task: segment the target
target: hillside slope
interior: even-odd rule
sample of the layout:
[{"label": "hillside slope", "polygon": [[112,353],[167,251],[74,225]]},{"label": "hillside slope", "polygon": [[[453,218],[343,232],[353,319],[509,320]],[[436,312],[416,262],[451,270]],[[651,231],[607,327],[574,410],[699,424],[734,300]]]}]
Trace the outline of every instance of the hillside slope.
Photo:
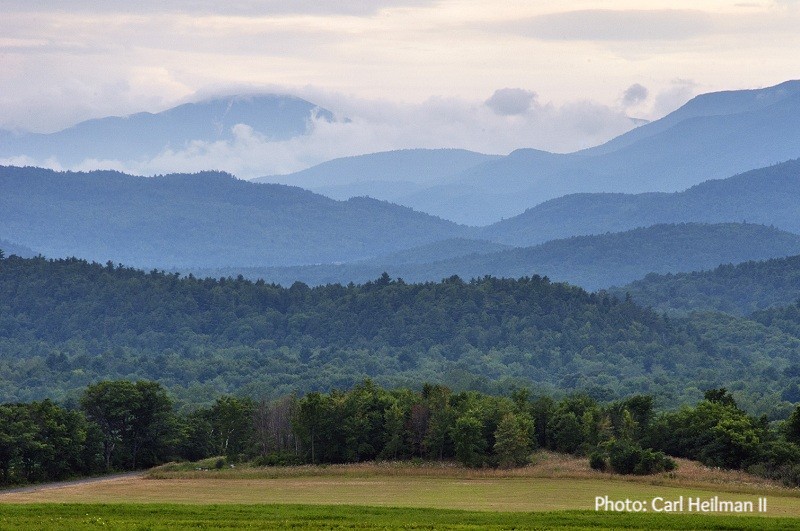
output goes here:
[{"label": "hillside slope", "polygon": [[248,183],[222,173],[207,172],[193,175],[179,174],[150,178],[136,177],[115,172],[60,173],[38,168],[0,167],[0,237],[29,246],[50,257],[75,256],[104,262],[110,260],[145,267],[217,267],[231,265],[281,265],[349,261],[371,257],[448,238],[465,236],[466,228],[404,207],[364,198],[340,202],[295,187]]},{"label": "hillside slope", "polygon": [[514,216],[535,205],[567,194],[593,192],[635,193],[677,191],[710,179],[724,178],[737,173],[800,157],[800,82],[792,81],[773,87],[751,91],[723,92],[699,96],[666,117],[634,130],[597,148],[561,155],[526,149],[517,151],[503,158],[463,172],[459,178],[397,199],[398,203],[462,223],[482,225]]},{"label": "hillside slope", "polygon": [[629,294],[640,304],[651,307],[659,311],[674,311],[684,313],[694,311],[718,311],[741,315],[748,315],[756,311],[776,306],[787,306],[800,300],[800,256],[785,257],[761,261],[750,261],[736,265],[726,264],[711,270],[662,275],[652,274],[621,287],[610,289],[610,293],[623,297]]},{"label": "hillside slope", "polygon": [[663,223],[700,222],[706,223],[747,222],[774,226],[792,232],[800,233],[800,159],[742,173],[725,179],[707,181],[678,193],[612,194],[575,194],[548,201],[517,216],[480,229],[480,237],[512,245],[530,245],[554,239],[577,235],[601,234],[607,232],[616,232]]},{"label": "hillside slope", "polygon": [[390,201],[436,183],[445,182],[461,172],[500,157],[456,149],[411,149],[385,152],[335,159],[292,174],[270,176],[253,179],[254,182],[288,184],[308,189],[335,199],[345,200],[351,197],[367,196]]},{"label": "hillside slope", "polygon": [[[421,260],[413,253],[398,252],[391,256],[355,263],[333,265],[329,264],[281,268],[235,268],[220,270],[194,270],[195,274],[218,276],[242,274],[249,278],[260,278],[287,286],[298,280],[314,285],[333,283],[364,282],[385,272],[411,282],[436,281],[456,275],[466,279],[488,275],[507,278],[516,278],[538,274],[593,290],[630,282],[652,272],[662,273],[700,270],[715,267],[720,264],[787,256],[800,252],[800,236],[761,225],[735,223],[723,224],[688,224],[657,225],[623,232],[555,240],[537,246],[491,251],[475,247],[472,252],[447,257],[445,253],[427,254],[427,260]],[[430,244],[434,250],[438,244]]]},{"label": "hillside slope", "polygon": [[425,381],[446,383],[457,388],[499,389],[516,384],[571,390],[600,385],[614,393],[645,392],[654,388],[654,375],[669,374],[670,392],[687,388],[701,367],[714,367],[717,384],[736,379],[734,368],[752,362],[753,352],[745,350],[733,357],[699,341],[695,331],[638,306],[537,277],[515,280],[482,279],[468,284],[455,277],[439,283],[407,284],[384,277],[360,286],[334,285],[313,289],[298,283],[289,288],[242,280],[182,278],[175,275],[69,260],[24,259],[13,257],[0,260],[0,401],[67,396],[71,391],[103,378],[142,378],[159,380],[183,398],[217,392],[233,392],[262,396],[317,389],[346,388],[368,376],[388,385],[417,385]]}]

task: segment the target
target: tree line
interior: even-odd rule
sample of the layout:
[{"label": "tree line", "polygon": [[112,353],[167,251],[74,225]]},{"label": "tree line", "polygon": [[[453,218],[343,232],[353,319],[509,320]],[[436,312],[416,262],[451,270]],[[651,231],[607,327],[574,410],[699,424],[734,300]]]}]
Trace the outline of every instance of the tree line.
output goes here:
[{"label": "tree line", "polygon": [[261,401],[229,395],[218,397],[212,405],[187,413],[177,413],[169,393],[157,381],[102,381],[85,388],[76,407],[65,407],[49,400],[0,405],[0,483],[4,485],[55,480],[103,472],[140,469],[175,460],[196,461],[216,456],[219,463],[248,461],[261,466],[276,465],[346,463],[376,460],[454,460],[468,467],[517,467],[527,465],[533,451],[543,449],[585,456],[593,468],[627,474],[648,474],[675,468],[674,456],[694,459],[710,466],[744,470],[800,486],[800,405],[780,423],[752,416],[743,411],[725,388],[710,389],[696,405],[665,412],[656,412],[652,395],[634,395],[621,400],[602,403],[583,393],[556,400],[548,396],[533,397],[521,388],[504,397],[472,391],[455,392],[444,385],[424,384],[419,392],[405,388],[384,389],[368,379],[346,391],[318,392]]}]

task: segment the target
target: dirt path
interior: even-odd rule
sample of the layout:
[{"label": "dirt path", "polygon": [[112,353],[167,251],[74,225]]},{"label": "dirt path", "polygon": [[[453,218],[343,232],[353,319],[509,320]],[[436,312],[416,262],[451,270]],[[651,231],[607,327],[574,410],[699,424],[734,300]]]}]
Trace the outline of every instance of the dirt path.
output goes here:
[{"label": "dirt path", "polygon": [[135,478],[143,476],[144,472],[140,471],[132,472],[108,475],[96,477],[78,479],[56,482],[38,484],[8,489],[0,489],[0,498],[8,494],[32,493],[37,491],[70,487],[88,484],[112,481],[130,478]]}]

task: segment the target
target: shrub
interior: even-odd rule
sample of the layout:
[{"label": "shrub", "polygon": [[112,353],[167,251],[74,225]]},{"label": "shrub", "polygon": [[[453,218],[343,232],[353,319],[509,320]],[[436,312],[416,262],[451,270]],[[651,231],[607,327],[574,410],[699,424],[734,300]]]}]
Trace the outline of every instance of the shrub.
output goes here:
[{"label": "shrub", "polygon": [[613,440],[606,444],[610,467],[616,472],[622,474],[648,475],[660,472],[673,470],[677,467],[676,463],[662,452],[649,449],[643,449],[640,445],[624,440]]},{"label": "shrub", "polygon": [[608,465],[605,457],[603,453],[597,450],[596,450],[590,454],[589,461],[590,467],[595,470],[604,471],[607,469]]}]

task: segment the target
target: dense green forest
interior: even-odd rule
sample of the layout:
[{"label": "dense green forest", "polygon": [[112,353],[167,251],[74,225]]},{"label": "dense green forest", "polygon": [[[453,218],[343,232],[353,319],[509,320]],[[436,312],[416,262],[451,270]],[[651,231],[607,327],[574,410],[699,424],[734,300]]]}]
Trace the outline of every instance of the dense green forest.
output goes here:
[{"label": "dense green forest", "polygon": [[213,457],[217,468],[245,460],[264,465],[347,463],[381,459],[455,460],[468,467],[518,467],[528,464],[533,450],[541,448],[589,457],[591,467],[623,474],[647,474],[674,469],[677,464],[668,455],[697,459],[709,466],[745,470],[793,485],[800,484],[800,406],[776,424],[746,414],[724,388],[707,390],[695,406],[657,413],[652,396],[637,395],[604,404],[585,394],[573,394],[556,401],[547,395],[534,397],[520,388],[505,397],[469,391],[457,393],[444,386],[424,384],[420,391],[382,389],[368,379],[346,391],[284,396],[272,401],[225,395],[208,406],[178,414],[167,391],[158,382],[117,380],[99,382],[83,390],[76,407],[62,407],[50,401],[0,405],[0,485],[53,480],[105,471],[141,469],[171,460],[197,461]]},{"label": "dense green forest", "polygon": [[717,224],[681,223],[652,226],[619,233],[575,237],[551,241],[537,246],[491,251],[494,244],[472,240],[451,240],[362,262],[273,268],[227,268],[219,270],[190,270],[198,276],[224,276],[241,274],[245,277],[288,285],[297,280],[313,285],[332,283],[364,282],[378,277],[383,271],[412,283],[436,280],[456,274],[464,278],[487,276],[516,278],[538,274],[593,290],[624,284],[654,272],[659,273],[693,271],[711,268],[720,264],[787,256],[800,253],[800,236],[770,227],[746,223],[725,223]]},{"label": "dense green forest", "polygon": [[256,398],[349,387],[369,376],[385,387],[416,387],[423,381],[445,384],[459,391],[468,389],[499,393],[516,386],[550,394],[584,390],[597,399],[609,400],[639,393],[654,394],[662,407],[700,400],[703,389],[727,386],[748,411],[784,419],[797,399],[795,376],[800,341],[793,328],[718,314],[701,314],[690,319],[667,318],[632,302],[534,276],[515,280],[487,277],[466,281],[455,276],[437,283],[410,284],[384,276],[362,285],[329,285],[312,288],[298,282],[287,288],[238,278],[204,279],[73,260],[24,259],[12,256],[0,260],[0,401],[28,401],[49,398],[74,402],[82,388],[102,379],[145,379],[158,381],[171,391],[181,407],[208,403],[217,395],[236,392]]},{"label": "dense green forest", "polygon": [[785,306],[800,300],[800,255],[761,261],[750,261],[736,265],[724,264],[712,270],[660,275],[654,273],[620,288],[609,289],[610,293],[619,296],[631,295],[636,302],[656,310],[684,313],[694,311],[717,311],[740,315],[748,315],[753,312],[776,306]]}]

